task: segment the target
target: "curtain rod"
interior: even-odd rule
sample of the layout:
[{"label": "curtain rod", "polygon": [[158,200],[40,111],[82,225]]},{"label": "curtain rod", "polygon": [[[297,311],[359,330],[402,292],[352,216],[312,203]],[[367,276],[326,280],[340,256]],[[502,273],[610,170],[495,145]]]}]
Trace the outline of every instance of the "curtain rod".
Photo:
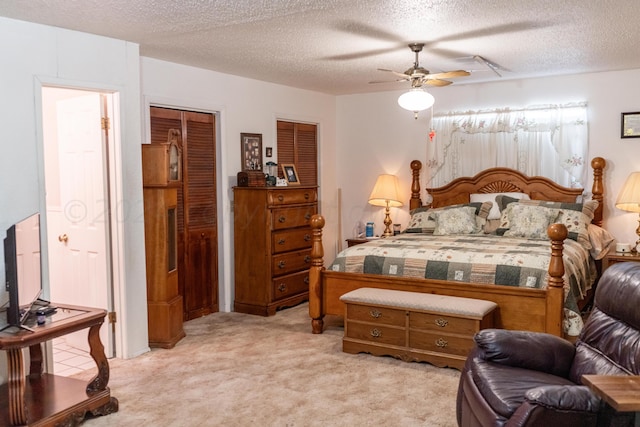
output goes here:
[{"label": "curtain rod", "polygon": [[577,102],[565,104],[557,104],[537,105],[521,108],[512,108],[508,107],[480,110],[456,111],[441,113],[437,113],[433,114],[433,117],[437,117],[461,115],[484,114],[506,112],[515,112],[532,111],[554,109],[584,107],[588,106],[586,101],[581,102]]}]

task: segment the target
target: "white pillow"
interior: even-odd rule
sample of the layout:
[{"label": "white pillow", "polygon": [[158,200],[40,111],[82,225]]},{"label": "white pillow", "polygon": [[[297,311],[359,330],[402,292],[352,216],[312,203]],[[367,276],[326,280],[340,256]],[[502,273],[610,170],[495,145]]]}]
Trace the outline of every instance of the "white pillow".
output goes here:
[{"label": "white pillow", "polygon": [[507,192],[503,193],[478,193],[470,194],[470,202],[482,202],[489,201],[493,203],[493,205],[489,213],[488,220],[495,219],[500,219],[501,213],[497,202],[496,201],[496,196],[503,195],[523,200],[530,200],[529,195],[525,193],[515,192]]}]

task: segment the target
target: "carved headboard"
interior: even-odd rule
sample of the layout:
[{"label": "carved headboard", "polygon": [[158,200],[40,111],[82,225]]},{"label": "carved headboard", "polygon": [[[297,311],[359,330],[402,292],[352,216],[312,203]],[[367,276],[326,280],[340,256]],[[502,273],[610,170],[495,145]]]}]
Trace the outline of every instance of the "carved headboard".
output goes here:
[{"label": "carved headboard", "polygon": [[[493,168],[483,171],[472,177],[460,177],[441,187],[426,189],[427,193],[433,197],[432,202],[424,206],[420,197],[420,189],[419,176],[422,165],[421,161],[415,160],[411,162],[412,176],[410,210],[423,206],[438,207],[470,202],[470,194],[477,193],[526,192],[533,200],[547,200],[565,202],[575,202],[577,197],[583,193],[583,189],[563,187],[547,178],[537,176],[529,177],[518,171],[507,168]],[[606,164],[605,159],[596,156],[591,163],[593,169],[594,181],[592,187],[592,199],[598,200],[599,204],[594,217],[593,224],[602,225],[602,205],[604,188],[603,181],[603,170]]]}]

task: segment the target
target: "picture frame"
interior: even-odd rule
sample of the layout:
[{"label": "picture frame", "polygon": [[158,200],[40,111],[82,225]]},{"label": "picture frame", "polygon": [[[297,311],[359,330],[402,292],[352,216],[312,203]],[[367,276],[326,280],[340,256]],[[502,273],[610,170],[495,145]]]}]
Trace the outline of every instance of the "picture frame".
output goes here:
[{"label": "picture frame", "polygon": [[640,112],[626,112],[621,114],[621,138],[640,138]]},{"label": "picture frame", "polygon": [[266,147],[265,152],[265,156],[269,158],[271,158],[273,154],[272,149],[272,147]]},{"label": "picture frame", "polygon": [[300,185],[299,177],[296,169],[294,164],[281,164],[282,168],[284,177],[288,185]]},{"label": "picture frame", "polygon": [[262,163],[262,134],[248,133],[241,133],[241,151],[242,171],[262,171],[263,168]]}]

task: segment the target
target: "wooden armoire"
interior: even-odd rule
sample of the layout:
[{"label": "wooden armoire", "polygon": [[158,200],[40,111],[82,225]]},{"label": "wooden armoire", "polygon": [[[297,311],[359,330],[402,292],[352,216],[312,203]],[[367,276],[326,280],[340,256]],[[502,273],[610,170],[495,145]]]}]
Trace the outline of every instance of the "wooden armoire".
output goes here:
[{"label": "wooden armoire", "polygon": [[209,113],[187,111],[152,106],[150,110],[151,145],[166,142],[169,130],[177,130],[179,147],[182,154],[182,182],[177,188],[177,236],[178,288],[184,304],[184,320],[196,318],[219,310],[218,298],[217,229],[216,161],[215,116]]}]

